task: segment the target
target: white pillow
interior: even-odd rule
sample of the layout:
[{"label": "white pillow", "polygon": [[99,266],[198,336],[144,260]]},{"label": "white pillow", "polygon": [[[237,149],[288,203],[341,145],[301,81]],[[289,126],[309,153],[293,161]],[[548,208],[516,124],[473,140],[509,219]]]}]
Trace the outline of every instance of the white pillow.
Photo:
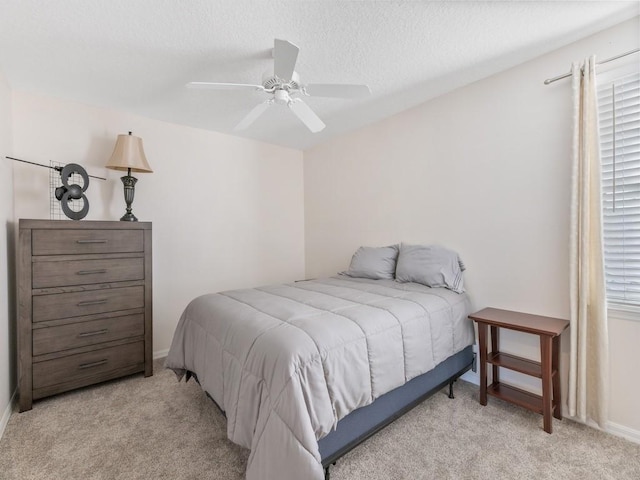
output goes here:
[{"label": "white pillow", "polygon": [[395,275],[396,264],[398,256],[398,244],[386,247],[366,247],[362,246],[353,254],[348,271],[342,273],[352,277],[360,278],[379,279],[393,279]]},{"label": "white pillow", "polygon": [[401,243],[396,269],[396,281],[401,282],[415,282],[431,287],[443,287],[458,293],[464,292],[461,262],[457,253],[440,246],[412,245]]}]

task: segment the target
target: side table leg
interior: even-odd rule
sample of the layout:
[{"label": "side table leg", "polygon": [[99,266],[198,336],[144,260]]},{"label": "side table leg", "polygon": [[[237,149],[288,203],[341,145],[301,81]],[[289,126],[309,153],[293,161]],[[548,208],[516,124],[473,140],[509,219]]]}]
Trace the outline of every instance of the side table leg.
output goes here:
[{"label": "side table leg", "polygon": [[[499,350],[499,328],[493,325],[490,327],[491,347],[491,353],[496,354]],[[499,377],[499,368],[496,364],[492,364],[492,384],[496,385],[500,382]]]},{"label": "side table leg", "polygon": [[487,405],[487,325],[478,321],[479,351],[480,349],[480,405]]},{"label": "side table leg", "polygon": [[558,419],[562,420],[562,403],[561,399],[560,376],[559,360],[560,350],[560,335],[553,337],[552,350],[553,348],[552,357],[553,393],[554,417]]},{"label": "side table leg", "polygon": [[552,433],[552,349],[552,337],[545,335],[540,335],[541,359],[542,381],[543,424],[545,432]]}]

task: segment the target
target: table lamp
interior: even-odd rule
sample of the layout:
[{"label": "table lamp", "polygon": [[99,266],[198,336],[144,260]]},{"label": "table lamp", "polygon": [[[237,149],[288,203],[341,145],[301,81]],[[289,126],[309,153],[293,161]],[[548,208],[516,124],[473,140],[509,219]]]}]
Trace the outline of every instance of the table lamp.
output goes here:
[{"label": "table lamp", "polygon": [[130,131],[128,135],[118,135],[116,144],[112,155],[106,165],[106,168],[123,171],[127,171],[127,175],[121,177],[124,187],[124,196],[126,204],[126,212],[124,216],[119,219],[122,221],[139,221],[132,212],[131,206],[133,202],[136,182],[137,178],[131,176],[131,172],[151,173],[153,172],[148,163],[144,153],[142,139],[132,135]]}]

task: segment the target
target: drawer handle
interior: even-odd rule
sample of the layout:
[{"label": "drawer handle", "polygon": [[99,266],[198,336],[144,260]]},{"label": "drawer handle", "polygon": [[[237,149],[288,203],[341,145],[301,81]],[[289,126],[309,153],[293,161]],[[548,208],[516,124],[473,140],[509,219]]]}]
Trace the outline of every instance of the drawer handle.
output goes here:
[{"label": "drawer handle", "polygon": [[105,269],[97,269],[95,270],[82,270],[75,273],[78,275],[82,275],[101,274],[105,273],[108,271]]},{"label": "drawer handle", "polygon": [[103,244],[109,242],[105,239],[85,239],[83,240],[77,240],[76,242],[79,244]]},{"label": "drawer handle", "polygon": [[101,329],[103,330],[99,330],[90,332],[84,332],[77,335],[78,338],[90,337],[93,336],[100,335],[108,333],[108,329]]},{"label": "drawer handle", "polygon": [[108,359],[103,359],[98,361],[82,364],[80,364],[78,368],[81,369],[85,369],[95,367],[106,364],[108,361]]},{"label": "drawer handle", "polygon": [[107,303],[108,300],[106,299],[102,299],[100,300],[78,302],[77,306],[87,306],[103,304]]}]

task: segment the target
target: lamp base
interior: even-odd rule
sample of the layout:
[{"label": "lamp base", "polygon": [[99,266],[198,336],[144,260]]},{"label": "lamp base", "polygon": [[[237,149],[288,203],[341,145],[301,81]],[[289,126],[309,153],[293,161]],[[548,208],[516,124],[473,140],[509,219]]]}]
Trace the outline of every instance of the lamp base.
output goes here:
[{"label": "lamp base", "polygon": [[121,221],[137,222],[138,220],[133,213],[127,213],[121,217],[120,220]]},{"label": "lamp base", "polygon": [[125,221],[134,222],[139,221],[132,212],[132,208],[131,206],[133,202],[135,190],[135,184],[137,183],[137,179],[131,176],[131,169],[128,169],[128,174],[120,178],[124,186],[124,196],[126,204],[126,212],[124,216],[120,218],[121,221]]}]

